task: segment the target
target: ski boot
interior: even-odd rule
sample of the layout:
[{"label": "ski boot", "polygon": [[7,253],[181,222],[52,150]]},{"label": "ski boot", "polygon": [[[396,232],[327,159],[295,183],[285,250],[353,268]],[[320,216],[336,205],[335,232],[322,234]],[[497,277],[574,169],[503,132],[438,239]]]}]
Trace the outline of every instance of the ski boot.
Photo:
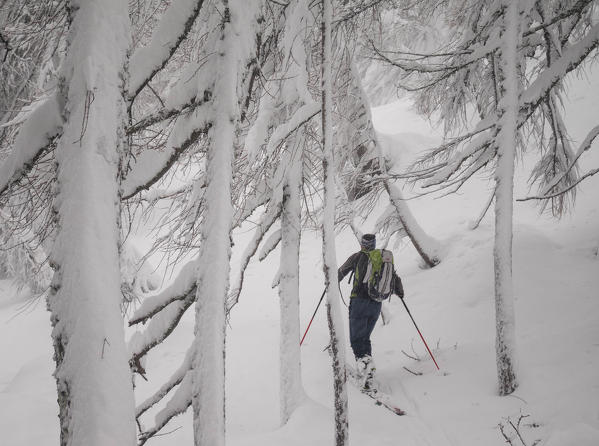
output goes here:
[{"label": "ski boot", "polygon": [[373,361],[371,356],[367,355],[357,359],[357,372],[364,392],[376,392],[374,381],[374,376],[376,369]]}]

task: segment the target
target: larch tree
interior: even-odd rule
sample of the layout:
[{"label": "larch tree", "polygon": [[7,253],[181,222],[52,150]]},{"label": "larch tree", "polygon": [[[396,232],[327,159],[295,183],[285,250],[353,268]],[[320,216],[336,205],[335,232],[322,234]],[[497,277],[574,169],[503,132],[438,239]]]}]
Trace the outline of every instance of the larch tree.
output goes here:
[{"label": "larch tree", "polygon": [[249,15],[241,0],[222,1],[222,11],[221,36],[217,44],[214,68],[219,75],[215,81],[213,102],[215,123],[210,133],[211,139],[207,154],[206,169],[205,209],[201,225],[201,241],[197,282],[195,340],[193,349],[192,374],[192,402],[194,417],[194,445],[199,446],[216,446],[225,444],[225,358],[226,302],[228,294],[233,213],[231,187],[233,176],[234,147],[237,123],[240,115],[237,97],[240,67],[248,57],[242,50],[248,47],[243,43],[248,36],[247,28],[251,28],[257,2],[252,2]]},{"label": "larch tree", "polygon": [[119,444],[135,445],[134,399],[130,376],[121,309],[119,258],[119,180],[122,155],[128,149],[124,131],[126,123],[125,84],[130,36],[128,4],[118,1],[99,3],[81,0],[69,2],[69,33],[67,51],[61,69],[54,113],[62,118],[55,154],[57,169],[57,194],[54,206],[57,217],[57,234],[50,258],[55,271],[48,300],[52,321],[62,446]]},{"label": "larch tree", "polygon": [[[295,132],[283,142],[280,165],[284,170],[282,183],[280,261],[279,281],[280,317],[280,409],[281,423],[285,424],[294,412],[306,398],[301,379],[299,296],[300,289],[299,274],[300,245],[302,224],[302,195],[304,172],[304,152],[305,143],[301,132]],[[285,21],[282,40],[283,76],[275,74],[274,78],[284,79],[279,91],[281,96],[279,108],[282,113],[282,127],[289,127],[289,123],[294,121],[294,113],[301,115],[302,110],[308,109],[308,115],[312,115],[316,105],[308,91],[307,78],[306,29],[312,21],[308,8],[300,2],[292,2],[289,6],[289,15]],[[272,131],[277,132],[278,127]]]},{"label": "larch tree", "polygon": [[495,235],[494,256],[495,284],[496,343],[497,369],[500,395],[509,395],[517,388],[515,345],[516,347],[514,296],[512,270],[514,172],[518,131],[517,126],[521,68],[517,51],[520,41],[521,32],[520,27],[521,2],[507,1],[502,5],[505,9],[500,32],[501,42],[497,57],[497,81],[499,92],[497,107],[498,124],[497,163],[495,171]]},{"label": "larch tree", "polygon": [[327,317],[330,335],[330,348],[332,360],[334,387],[335,441],[336,446],[346,446],[349,440],[348,415],[348,408],[344,330],[341,313],[340,295],[337,280],[337,267],[335,241],[335,202],[336,198],[335,181],[335,158],[333,148],[333,88],[332,72],[333,60],[332,27],[333,7],[332,0],[322,0],[321,27],[321,90],[322,100],[321,123],[323,159],[322,157],[323,173],[324,198],[322,222],[323,254],[323,265],[327,298]]}]

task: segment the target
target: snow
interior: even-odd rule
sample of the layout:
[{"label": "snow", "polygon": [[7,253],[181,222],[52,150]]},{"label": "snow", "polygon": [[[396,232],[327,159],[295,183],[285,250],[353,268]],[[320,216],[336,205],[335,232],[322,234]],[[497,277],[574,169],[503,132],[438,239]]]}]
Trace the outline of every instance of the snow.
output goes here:
[{"label": "snow", "polygon": [[[559,222],[538,214],[530,201],[514,204],[514,284],[520,371],[519,388],[512,397],[499,397],[496,393],[493,298],[493,211],[485,217],[476,232],[467,227],[486,202],[493,184],[478,176],[458,194],[441,199],[409,200],[412,211],[425,230],[444,245],[443,261],[433,269],[421,269],[419,254],[407,243],[394,250],[395,266],[404,283],[407,303],[442,370],[436,371],[401,303],[393,297],[387,308],[393,318],[388,325],[377,324],[373,337],[373,348],[379,377],[408,415],[400,418],[372,405],[372,401],[349,387],[350,445],[473,446],[506,444],[497,426],[508,418],[515,423],[521,415],[530,415],[521,423],[521,434],[529,446],[539,439],[538,446],[596,446],[599,442],[599,305],[598,206],[599,176],[582,183],[574,213]],[[243,295],[231,315],[227,336],[227,443],[232,446],[327,445],[333,442],[332,378],[329,355],[321,350],[330,342],[324,307],[319,310],[302,348],[302,381],[308,397],[284,427],[279,427],[278,380],[279,303],[276,290],[270,289],[270,279],[279,266],[278,255],[271,255],[262,262],[252,261],[247,268]],[[57,411],[49,320],[43,301],[22,310],[26,296],[14,297],[10,283],[0,281],[0,419],[1,445],[20,446],[58,443]],[[182,365],[193,333],[193,314],[187,314],[170,338],[147,357],[148,382],[137,380],[136,397],[139,404],[149,396]],[[300,316],[303,332],[323,291],[321,234],[303,233],[300,257]],[[565,114],[575,140],[581,142],[599,115],[599,79],[592,78],[573,91],[571,102],[585,111]],[[422,122],[406,113],[398,120],[384,112],[390,124],[384,131],[415,157],[433,132],[420,128]],[[150,440],[147,445],[171,446],[193,443],[192,422],[190,412],[174,419],[164,430],[176,432]],[[255,233],[250,223],[236,231],[232,270],[236,271],[243,251]],[[337,261],[342,261],[358,248],[355,236],[347,230],[336,237]],[[524,158],[516,174],[516,197],[528,194],[525,171],[530,160]],[[597,141],[581,160],[583,168],[598,166]],[[153,424],[155,411],[143,419],[145,427]],[[412,346],[420,358],[417,362],[401,352],[412,354]],[[424,373],[418,377],[406,371],[403,367]],[[345,280],[341,285],[344,297],[349,293]],[[373,111],[377,126],[381,110]],[[347,314],[343,307],[343,322],[347,325]],[[370,220],[360,228],[368,231]]]}]

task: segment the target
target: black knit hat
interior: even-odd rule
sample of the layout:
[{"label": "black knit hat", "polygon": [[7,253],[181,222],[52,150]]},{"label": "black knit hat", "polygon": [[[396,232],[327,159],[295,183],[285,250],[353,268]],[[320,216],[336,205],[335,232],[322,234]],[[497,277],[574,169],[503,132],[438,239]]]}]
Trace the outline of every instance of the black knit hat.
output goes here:
[{"label": "black knit hat", "polygon": [[363,234],[362,238],[360,243],[362,248],[366,250],[371,250],[375,249],[376,245],[376,238],[374,234]]}]

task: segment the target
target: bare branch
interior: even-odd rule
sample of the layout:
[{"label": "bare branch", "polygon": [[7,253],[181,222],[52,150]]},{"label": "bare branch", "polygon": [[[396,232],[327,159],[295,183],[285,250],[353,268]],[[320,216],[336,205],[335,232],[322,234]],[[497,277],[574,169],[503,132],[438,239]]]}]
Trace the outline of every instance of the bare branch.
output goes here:
[{"label": "bare branch", "polygon": [[582,176],[575,182],[567,187],[554,193],[540,196],[532,196],[524,198],[517,199],[516,201],[542,200],[545,200],[561,196],[574,188],[584,180],[599,173],[599,168],[591,170]]}]

